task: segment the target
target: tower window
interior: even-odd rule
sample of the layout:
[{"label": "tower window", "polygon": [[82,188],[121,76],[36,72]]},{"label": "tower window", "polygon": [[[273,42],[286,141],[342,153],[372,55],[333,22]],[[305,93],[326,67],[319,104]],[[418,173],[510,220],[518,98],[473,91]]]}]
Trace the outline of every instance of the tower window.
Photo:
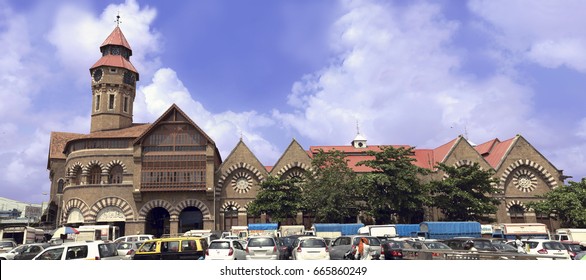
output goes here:
[{"label": "tower window", "polygon": [[117,73],[117,69],[115,68],[109,68],[110,73]]},{"label": "tower window", "polygon": [[95,111],[99,111],[100,109],[100,95],[96,95],[96,98]]},{"label": "tower window", "polygon": [[127,97],[124,97],[124,101],[123,108],[124,112],[128,112],[128,107],[129,97],[125,96]]},{"label": "tower window", "polygon": [[114,102],[115,96],[112,94],[110,94],[109,97],[109,102],[108,109],[112,110],[113,108],[114,110]]}]

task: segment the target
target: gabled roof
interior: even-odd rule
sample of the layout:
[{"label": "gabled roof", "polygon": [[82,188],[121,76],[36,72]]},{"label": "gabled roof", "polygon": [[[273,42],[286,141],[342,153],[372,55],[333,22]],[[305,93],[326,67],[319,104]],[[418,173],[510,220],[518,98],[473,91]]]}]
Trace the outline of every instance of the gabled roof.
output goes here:
[{"label": "gabled roof", "polygon": [[62,153],[66,150],[68,145],[76,140],[87,139],[105,139],[124,138],[128,138],[132,139],[139,136],[150,127],[150,124],[132,124],[132,126],[127,128],[111,130],[93,132],[89,134],[77,134],[77,136],[68,140],[61,151]]},{"label": "gabled roof", "polygon": [[[502,160],[504,159],[505,155],[510,148],[516,138],[516,137],[501,142],[497,139],[494,139],[485,143],[483,143],[477,146],[476,149],[492,167],[496,169]],[[481,151],[478,149],[482,149]]]},{"label": "gabled roof", "polygon": [[238,152],[242,153],[243,152],[248,153],[253,157],[256,162],[258,162],[258,165],[266,169],[266,165],[265,167],[256,156],[243,141],[241,137],[239,141],[236,145],[232,150],[228,156],[223,160],[223,162],[218,169],[218,171],[222,170],[223,165],[230,161],[230,158]]},{"label": "gabled roof", "polygon": [[[186,119],[188,123],[189,123],[195,127],[197,131],[203,135],[207,141],[215,146],[215,142],[196,124],[175,104],[172,104],[168,110],[164,113],[146,130],[135,140],[133,144],[136,145],[141,141],[154,129],[164,120],[169,116],[175,111],[181,115],[182,117]],[[218,154],[219,156],[219,151]]]},{"label": "gabled roof", "polygon": [[[298,143],[296,139],[293,138],[289,145],[281,156],[277,161],[271,168],[271,171],[274,167],[279,166],[279,165],[283,158],[295,148],[305,153],[305,151],[302,146]],[[309,161],[311,158],[311,157],[309,154],[308,157]]]},{"label": "gabled roof", "polygon": [[119,26],[117,26],[101,45],[100,48],[109,45],[117,45],[125,47],[131,51],[132,52],[130,45],[123,34]]},{"label": "gabled roof", "polygon": [[448,154],[453,150],[457,143],[462,137],[461,135],[460,135],[447,143],[438,147],[434,149],[433,148],[432,168],[436,163],[440,162],[444,162]]}]

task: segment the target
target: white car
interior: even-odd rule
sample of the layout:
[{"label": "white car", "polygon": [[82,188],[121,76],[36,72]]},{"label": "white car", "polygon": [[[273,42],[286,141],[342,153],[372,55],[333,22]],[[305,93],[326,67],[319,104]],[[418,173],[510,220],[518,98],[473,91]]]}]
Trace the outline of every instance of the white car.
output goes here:
[{"label": "white car", "polygon": [[330,259],[328,246],[324,238],[313,236],[302,236],[297,239],[294,244],[295,244],[292,251],[292,260],[328,260]]},{"label": "white car", "polygon": [[27,244],[24,244],[20,245],[7,252],[1,253],[0,254],[0,260],[13,260],[15,255],[16,255],[22,252],[28,248]]},{"label": "white car", "polygon": [[[564,259],[570,260],[571,258],[569,253],[565,247],[561,242],[553,240],[537,239],[530,239],[528,240],[523,240],[524,245],[529,248],[528,254],[543,255],[561,257]],[[538,258],[536,259],[554,260],[560,258]]]},{"label": "white car", "polygon": [[114,242],[138,242],[138,241],[142,242],[148,240],[154,239],[154,235],[147,234],[144,234],[140,235],[129,235],[120,237],[114,240]]},{"label": "white car", "polygon": [[80,242],[68,242],[60,245],[47,248],[34,257],[33,260],[120,260],[124,258],[118,254],[117,248],[117,243],[109,241],[84,241]]},{"label": "white car", "polygon": [[246,252],[242,245],[238,240],[230,239],[217,239],[212,241],[211,241],[206,252],[205,256],[205,260],[246,260]]}]

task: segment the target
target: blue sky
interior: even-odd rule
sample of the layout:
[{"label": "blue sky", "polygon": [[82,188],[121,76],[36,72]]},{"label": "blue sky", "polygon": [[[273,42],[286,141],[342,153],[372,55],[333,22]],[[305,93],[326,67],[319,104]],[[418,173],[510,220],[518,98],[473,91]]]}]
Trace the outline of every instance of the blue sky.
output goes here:
[{"label": "blue sky", "polygon": [[252,0],[248,1],[41,1],[0,1],[0,99],[0,175],[0,197],[36,203],[46,200],[50,185],[46,168],[50,131],[89,133],[91,96],[89,67],[100,57],[99,46],[114,28],[116,15],[120,13],[122,30],[134,50],[131,60],[140,73],[134,122],[153,122],[174,102],[214,139],[223,157],[227,156],[241,137],[265,165],[273,165],[294,137],[306,148],[312,145],[347,145],[356,136],[356,123],[370,144],[407,144],[421,148],[436,148],[463,133],[475,144],[497,138],[505,140],[521,134],[559,169],[576,181],[586,176],[586,30],[586,1],[471,0],[467,1],[309,1]]}]

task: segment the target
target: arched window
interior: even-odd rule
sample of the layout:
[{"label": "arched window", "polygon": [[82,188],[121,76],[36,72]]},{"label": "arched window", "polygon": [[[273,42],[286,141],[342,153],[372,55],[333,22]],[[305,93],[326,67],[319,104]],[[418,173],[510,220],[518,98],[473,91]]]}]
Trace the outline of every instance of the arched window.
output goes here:
[{"label": "arched window", "polygon": [[522,206],[518,205],[514,205],[509,208],[509,212],[511,221],[511,223],[525,223],[524,212],[525,212]]},{"label": "arched window", "polygon": [[123,170],[122,166],[118,165],[115,165],[111,168],[109,176],[109,183],[112,184],[118,184],[122,183],[123,177]]},{"label": "arched window", "polygon": [[57,192],[59,194],[63,193],[63,190],[65,182],[63,179],[59,179],[58,181],[58,185]]},{"label": "arched window", "polygon": [[79,185],[81,184],[82,170],[80,166],[76,166],[73,173],[73,177],[72,180],[73,180],[72,184],[75,185]]},{"label": "arched window", "polygon": [[236,207],[234,206],[230,206],[225,209],[224,214],[224,230],[228,231],[230,230],[232,226],[237,226],[238,224],[238,211]]},{"label": "arched window", "polygon": [[101,176],[101,170],[100,166],[96,165],[94,165],[90,170],[88,184],[100,184]]}]

